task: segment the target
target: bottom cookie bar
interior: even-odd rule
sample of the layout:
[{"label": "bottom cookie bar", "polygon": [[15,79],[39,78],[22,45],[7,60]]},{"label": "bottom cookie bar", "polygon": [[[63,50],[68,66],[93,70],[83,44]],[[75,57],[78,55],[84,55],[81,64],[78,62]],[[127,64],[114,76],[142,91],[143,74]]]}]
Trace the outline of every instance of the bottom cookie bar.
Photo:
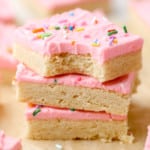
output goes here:
[{"label": "bottom cookie bar", "polygon": [[109,114],[104,112],[90,112],[71,109],[60,109],[56,108],[48,107],[37,108],[41,111],[34,116],[33,117],[33,112],[36,112],[36,108],[37,107],[28,107],[26,114],[28,122],[28,137],[32,139],[39,140],[62,140],[83,139],[100,139],[109,142],[113,140],[117,140],[125,142],[132,142],[133,138],[133,137],[127,135],[128,131],[127,119],[126,116],[122,116]]}]

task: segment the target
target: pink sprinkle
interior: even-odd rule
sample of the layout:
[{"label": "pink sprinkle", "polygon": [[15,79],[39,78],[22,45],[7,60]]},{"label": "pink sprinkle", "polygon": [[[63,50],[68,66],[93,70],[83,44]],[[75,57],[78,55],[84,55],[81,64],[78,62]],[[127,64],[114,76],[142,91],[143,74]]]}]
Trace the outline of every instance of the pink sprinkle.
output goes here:
[{"label": "pink sprinkle", "polygon": [[87,21],[86,23],[85,21],[81,23],[82,26],[86,26],[87,25]]},{"label": "pink sprinkle", "polygon": [[65,19],[64,20],[60,20],[59,23],[65,23],[69,20]]},{"label": "pink sprinkle", "polygon": [[84,35],[84,38],[90,38],[90,35]]}]

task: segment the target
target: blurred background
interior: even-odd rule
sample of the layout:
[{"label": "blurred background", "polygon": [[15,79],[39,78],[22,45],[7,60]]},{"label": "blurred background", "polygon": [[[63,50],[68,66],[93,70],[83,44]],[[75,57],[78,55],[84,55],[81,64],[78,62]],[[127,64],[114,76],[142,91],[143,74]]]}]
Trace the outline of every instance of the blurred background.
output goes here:
[{"label": "blurred background", "polygon": [[[53,15],[53,14],[61,12],[78,7],[80,7],[91,10],[98,9],[103,11],[104,13],[115,21],[122,22],[120,21],[126,22],[128,14],[127,15],[128,5],[128,0],[91,0],[90,5],[84,6],[86,5],[85,1],[87,0],[72,0],[77,2],[74,2],[74,3],[69,0],[67,4],[67,0],[64,2],[59,1],[59,2],[53,0],[6,0],[6,1],[10,1],[11,5],[16,16],[18,22],[21,24],[27,21],[27,20],[41,18]],[[51,5],[54,7],[49,6],[49,8],[43,5]],[[42,6],[43,8],[44,6],[44,13],[41,12],[41,10],[43,10]],[[40,2],[41,1],[41,4],[39,3],[40,4],[36,4],[36,2]],[[41,5],[43,3],[42,2],[46,4]],[[44,2],[44,1],[48,1],[49,2]],[[62,6],[61,4],[62,2]]]}]

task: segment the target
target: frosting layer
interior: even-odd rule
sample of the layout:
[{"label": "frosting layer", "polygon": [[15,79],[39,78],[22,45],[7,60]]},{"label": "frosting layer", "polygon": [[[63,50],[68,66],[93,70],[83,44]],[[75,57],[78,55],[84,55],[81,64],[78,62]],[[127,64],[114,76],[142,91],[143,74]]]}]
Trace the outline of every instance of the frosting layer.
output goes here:
[{"label": "frosting layer", "polygon": [[130,94],[132,91],[132,87],[134,83],[136,75],[135,73],[131,73],[129,74],[109,82],[103,83],[100,82],[96,79],[92,77],[82,75],[72,74],[64,75],[55,77],[51,77],[47,78],[40,76],[34,72],[24,66],[25,65],[19,64],[17,68],[16,77],[16,82],[26,82],[35,83],[48,84],[46,83],[53,84],[63,85],[72,86],[86,87],[93,88],[98,88],[106,90],[111,91],[117,92],[123,94]]},{"label": "frosting layer", "polygon": [[62,109],[58,108],[48,107],[45,106],[40,108],[42,110],[35,116],[32,115],[32,114],[35,110],[38,107],[36,106],[31,106],[33,107],[28,106],[26,110],[26,118],[30,120],[31,119],[61,119],[78,120],[101,120],[105,121],[118,120],[120,121],[128,119],[127,118],[127,116],[123,116],[115,115],[104,112],[92,112],[88,111],[74,110],[73,111],[68,109]]},{"label": "frosting layer", "polygon": [[0,40],[0,68],[3,69],[16,69],[17,63],[17,62],[13,57],[11,53],[8,51],[12,50],[12,45],[14,36],[13,36],[14,34],[15,26],[11,25],[8,25],[0,24],[0,35],[1,33]]},{"label": "frosting layer", "polygon": [[50,18],[37,22],[28,23],[24,26],[17,29],[15,33],[15,41],[20,44],[24,46],[29,50],[31,50],[42,55],[50,57],[56,54],[67,53],[79,55],[86,54],[90,54],[97,62],[101,64],[112,58],[123,55],[129,53],[139,51],[142,47],[143,43],[143,39],[136,35],[133,35],[129,33],[125,33],[123,29],[110,22],[104,17],[102,13],[98,12],[93,12],[93,13],[80,9],[76,9],[62,14],[58,14]]}]

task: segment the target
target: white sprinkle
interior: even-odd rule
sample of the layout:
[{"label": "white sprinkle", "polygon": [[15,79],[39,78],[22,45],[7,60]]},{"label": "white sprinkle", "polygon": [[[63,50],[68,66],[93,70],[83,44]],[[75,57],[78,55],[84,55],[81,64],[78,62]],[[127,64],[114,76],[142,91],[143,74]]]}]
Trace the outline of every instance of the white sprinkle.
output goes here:
[{"label": "white sprinkle", "polygon": [[58,150],[62,150],[63,147],[61,146],[63,145],[57,144],[55,145]]},{"label": "white sprinkle", "polygon": [[69,37],[65,34],[64,37],[66,39]]},{"label": "white sprinkle", "polygon": [[98,19],[94,16],[91,22],[91,24],[95,24],[95,21]]},{"label": "white sprinkle", "polygon": [[64,30],[63,33],[64,38],[67,39],[68,37],[67,31]]}]

